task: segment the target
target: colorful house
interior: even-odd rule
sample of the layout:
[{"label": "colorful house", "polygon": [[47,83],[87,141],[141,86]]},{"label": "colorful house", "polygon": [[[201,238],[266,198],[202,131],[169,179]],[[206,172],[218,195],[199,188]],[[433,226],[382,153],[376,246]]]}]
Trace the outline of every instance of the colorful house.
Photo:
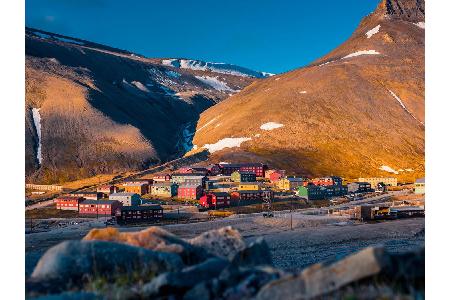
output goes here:
[{"label": "colorful house", "polygon": [[109,200],[115,200],[121,202],[123,206],[137,206],[141,204],[141,200],[139,194],[135,193],[125,192],[121,192],[119,193],[114,193],[109,195]]},{"label": "colorful house", "polygon": [[117,209],[121,207],[122,203],[118,201],[114,200],[85,200],[79,204],[79,215],[88,215],[95,216],[93,215],[102,216],[110,216],[115,215]]},{"label": "colorful house", "polygon": [[183,199],[194,199],[192,200],[199,199],[201,195],[202,197],[203,192],[203,189],[201,185],[192,185],[186,184],[188,185],[180,185],[178,188],[177,197]]},{"label": "colorful house", "polygon": [[115,214],[117,222],[119,225],[130,223],[149,222],[160,221],[163,217],[163,208],[159,205],[143,205],[141,206],[133,206],[121,207],[116,210]]},{"label": "colorful house", "polygon": [[68,194],[68,196],[75,197],[81,197],[88,200],[98,200],[103,198],[104,196],[104,194],[100,192],[76,192]]},{"label": "colorful house", "polygon": [[228,193],[222,192],[212,192],[206,194],[201,197],[200,196],[199,204],[204,207],[207,208],[216,208],[230,206],[230,196]]},{"label": "colorful house", "polygon": [[276,183],[277,182],[286,175],[284,175],[285,173],[283,172],[275,171],[270,174],[269,178],[272,183]]},{"label": "colorful house", "polygon": [[169,174],[159,174],[161,175],[156,175],[153,177],[153,181],[156,182],[169,182],[171,179],[171,175]]},{"label": "colorful house", "polygon": [[309,200],[322,200],[326,198],[326,189],[323,187],[310,184],[311,185],[303,186],[298,186],[297,189],[297,195],[301,197],[307,198]]},{"label": "colorful house", "polygon": [[317,186],[323,186],[342,185],[342,184],[343,181],[341,177],[335,176],[329,176],[325,177],[315,178],[311,180],[311,183]]},{"label": "colorful house", "polygon": [[372,189],[376,189],[378,184],[378,183],[382,183],[386,185],[387,186],[397,186],[398,182],[397,183],[397,178],[393,177],[372,177],[368,178],[359,178],[358,181],[361,182],[366,182],[370,183]]},{"label": "colorful house", "polygon": [[231,174],[231,180],[235,182],[255,182],[256,180],[256,174],[253,172],[246,172],[240,171],[236,171]]},{"label": "colorful house", "polygon": [[414,190],[415,194],[425,194],[425,178],[419,178],[421,179],[417,179],[414,184]]},{"label": "colorful house", "polygon": [[231,192],[231,196],[232,200],[237,201],[262,201],[262,199],[272,199],[274,195],[273,191],[269,190],[238,190],[240,191],[235,191]]},{"label": "colorful house", "polygon": [[205,188],[205,184],[207,177],[202,174],[194,173],[174,173],[176,174],[172,174],[171,182],[179,185],[183,184],[190,185],[200,185]]},{"label": "colorful house", "polygon": [[283,178],[279,180],[278,181],[276,185],[281,190],[290,191],[295,190],[298,186],[302,186],[304,181],[302,178],[294,178],[288,177],[290,178]]},{"label": "colorful house", "polygon": [[104,195],[108,195],[112,193],[117,193],[119,189],[117,186],[113,185],[103,185],[98,187],[97,188],[97,193],[103,193]]},{"label": "colorful house", "polygon": [[238,187],[238,190],[245,190],[254,191],[258,191],[262,188],[261,187],[260,183],[256,182],[241,182]]},{"label": "colorful house", "polygon": [[143,182],[128,182],[123,184],[124,191],[127,193],[134,193],[139,195],[143,195],[148,193],[149,191],[149,186],[147,183]]},{"label": "colorful house", "polygon": [[60,196],[53,200],[56,204],[56,208],[60,210],[73,210],[78,211],[79,209],[79,203],[80,203],[85,199],[81,197],[65,196]]},{"label": "colorful house", "polygon": [[176,195],[178,187],[178,185],[174,183],[168,182],[155,182],[151,187],[151,195],[165,197],[172,197]]},{"label": "colorful house", "polygon": [[347,184],[348,193],[363,193],[370,192],[372,191],[371,184],[367,182],[353,182]]},{"label": "colorful house", "polygon": [[255,173],[257,177],[264,177],[265,171],[267,168],[267,166],[261,163],[246,163],[228,164],[221,163],[219,166],[223,175],[230,176],[233,172],[237,171],[248,172],[253,172]]}]

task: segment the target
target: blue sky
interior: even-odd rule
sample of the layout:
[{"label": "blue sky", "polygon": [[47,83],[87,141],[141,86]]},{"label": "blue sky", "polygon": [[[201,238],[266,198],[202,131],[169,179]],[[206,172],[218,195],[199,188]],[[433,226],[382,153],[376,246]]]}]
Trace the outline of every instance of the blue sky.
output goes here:
[{"label": "blue sky", "polygon": [[44,30],[80,38],[136,52],[149,57],[180,57],[236,64],[256,70],[277,73],[283,72],[303,66],[324,55],[347,39],[356,28],[362,18],[374,10],[379,0],[349,0],[343,1],[327,0],[317,1],[295,0],[227,0],[222,1],[204,0],[130,0],[124,1],[110,0],[26,0],[26,25]]}]

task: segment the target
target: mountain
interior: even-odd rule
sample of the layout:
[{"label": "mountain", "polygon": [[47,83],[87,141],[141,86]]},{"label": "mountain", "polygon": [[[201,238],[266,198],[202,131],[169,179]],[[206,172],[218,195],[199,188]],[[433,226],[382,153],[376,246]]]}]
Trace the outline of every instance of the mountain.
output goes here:
[{"label": "mountain", "polygon": [[327,55],[302,68],[254,82],[238,93],[203,112],[198,121],[193,141],[195,150],[190,153],[207,149],[211,154],[209,160],[214,161],[255,161],[262,162],[306,176],[317,176],[331,174],[353,178],[372,175],[395,175],[407,181],[424,174],[424,112],[425,108],[424,95],[425,5],[423,0],[386,0],[380,2],[375,11],[363,19],[350,38]]},{"label": "mountain", "polygon": [[[118,172],[142,168],[180,156],[192,147],[190,143],[195,126],[201,112],[242,89],[259,78],[266,77],[262,73],[231,65],[178,59],[172,59],[169,65],[165,59],[147,58],[138,54],[75,38],[26,27],[26,97],[25,106],[26,176],[29,181],[48,183],[68,181],[101,173]],[[190,68],[183,67],[187,61]]]}]

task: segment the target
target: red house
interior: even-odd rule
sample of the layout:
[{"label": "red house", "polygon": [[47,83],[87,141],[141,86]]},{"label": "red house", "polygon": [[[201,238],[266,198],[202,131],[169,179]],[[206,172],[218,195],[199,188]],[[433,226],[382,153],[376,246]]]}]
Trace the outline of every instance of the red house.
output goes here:
[{"label": "red house", "polygon": [[230,196],[228,193],[222,192],[214,192],[203,195],[200,199],[200,202],[199,200],[200,205],[206,208],[217,208],[221,207],[230,206]]},{"label": "red house", "polygon": [[277,171],[270,173],[270,180],[272,183],[276,182],[284,176],[284,174],[278,171]]},{"label": "red house", "polygon": [[206,168],[208,172],[209,175],[214,175],[212,176],[220,174],[221,169],[220,171],[219,165],[215,164],[211,164],[211,165],[206,166]]},{"label": "red house", "polygon": [[325,186],[338,185],[342,185],[342,178],[341,178],[337,176],[331,176],[327,177],[315,178],[311,180],[312,183],[317,186]]},{"label": "red house", "polygon": [[178,188],[178,198],[187,199],[199,199],[203,192],[203,190],[201,185],[180,185]]},{"label": "red house", "polygon": [[233,172],[238,171],[247,172],[251,172],[255,173],[257,177],[264,177],[267,166],[261,163],[239,163],[235,164],[219,164],[219,166],[223,175],[230,176]]},{"label": "red house", "polygon": [[79,203],[83,201],[85,199],[81,197],[62,196],[57,198],[53,201],[56,203],[56,208],[62,210],[74,210],[78,211],[79,209]]},{"label": "red house", "polygon": [[85,200],[79,204],[79,215],[88,215],[95,216],[93,215],[104,216],[110,216],[115,215],[117,209],[121,207],[122,203],[116,200]]}]

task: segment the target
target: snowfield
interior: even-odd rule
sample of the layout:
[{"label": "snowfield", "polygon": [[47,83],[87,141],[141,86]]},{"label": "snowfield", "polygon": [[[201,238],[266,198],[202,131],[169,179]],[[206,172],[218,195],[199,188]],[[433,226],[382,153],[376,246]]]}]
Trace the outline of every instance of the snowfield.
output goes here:
[{"label": "snowfield", "polygon": [[239,137],[241,138],[224,138],[213,144],[206,144],[202,147],[207,149],[211,153],[227,148],[240,147],[241,143],[251,140],[251,138],[243,137]]},{"label": "snowfield", "polygon": [[32,108],[32,112],[33,120],[37,134],[38,139],[37,158],[38,161],[41,166],[42,163],[42,152],[41,133],[41,117],[39,112],[40,110],[40,108]]},{"label": "snowfield", "polygon": [[375,50],[362,50],[350,54],[342,58],[343,59],[355,57],[363,55],[376,55],[381,54]]},{"label": "snowfield", "polygon": [[282,124],[274,122],[267,122],[269,123],[265,123],[260,126],[260,129],[265,130],[271,130],[283,127],[285,125],[283,124]]},{"label": "snowfield", "polygon": [[383,171],[389,172],[390,173],[399,174],[399,172],[395,170],[388,166],[384,165],[379,168],[379,169]]},{"label": "snowfield", "polygon": [[302,91],[299,93],[304,94],[308,93],[306,92],[308,91]]},{"label": "snowfield", "polygon": [[182,75],[180,73],[170,70],[164,72],[166,73],[166,74],[171,77],[176,78],[178,78]]},{"label": "snowfield", "polygon": [[370,30],[366,32],[366,35],[368,39],[372,37],[374,34],[378,33],[381,26],[382,25],[377,25],[377,26]]},{"label": "snowfield", "polygon": [[224,82],[220,81],[217,77],[205,76],[194,76],[198,79],[204,83],[219,91],[229,91],[234,92],[236,91],[232,89]]},{"label": "snowfield", "polygon": [[423,29],[425,29],[425,22],[417,22],[419,23],[414,23],[415,25]]}]

